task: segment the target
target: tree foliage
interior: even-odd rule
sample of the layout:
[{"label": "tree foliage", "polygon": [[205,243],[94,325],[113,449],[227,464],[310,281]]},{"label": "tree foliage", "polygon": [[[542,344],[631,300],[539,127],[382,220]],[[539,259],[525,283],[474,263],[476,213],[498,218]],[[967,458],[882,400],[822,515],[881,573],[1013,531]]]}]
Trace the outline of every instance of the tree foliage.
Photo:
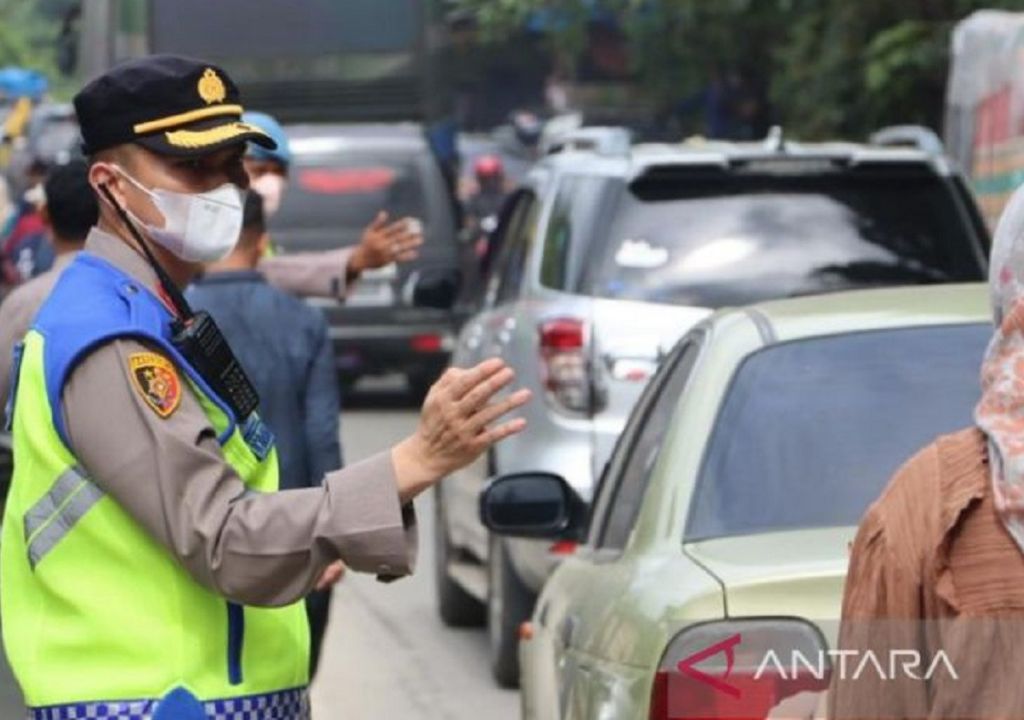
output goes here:
[{"label": "tree foliage", "polygon": [[949,53],[950,33],[955,23],[979,8],[999,8],[1024,11],[1023,0],[733,0],[460,0],[461,5],[474,10],[487,38],[498,38],[520,28],[533,12],[553,13],[561,19],[552,29],[554,48],[578,49],[591,11],[595,6],[615,13],[627,36],[637,80],[655,104],[668,106],[700,90],[716,72],[736,72],[765,94],[774,120],[785,125],[790,133],[809,138],[832,136],[859,137],[884,124],[915,122],[939,129]]},{"label": "tree foliage", "polygon": [[0,67],[17,66],[41,71],[50,79],[52,93],[59,97],[67,96],[72,91],[73,81],[62,76],[58,69],[58,42],[64,13],[74,4],[74,0],[0,0]]}]

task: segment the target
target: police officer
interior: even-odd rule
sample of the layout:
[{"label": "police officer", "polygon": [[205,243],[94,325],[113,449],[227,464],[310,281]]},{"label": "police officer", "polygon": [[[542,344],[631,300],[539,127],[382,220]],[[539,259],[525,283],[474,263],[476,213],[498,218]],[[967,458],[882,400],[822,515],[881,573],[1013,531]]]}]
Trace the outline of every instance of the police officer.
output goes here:
[{"label": "police officer", "polygon": [[523,420],[500,420],[529,398],[525,390],[494,398],[513,378],[499,360],[445,373],[426,399],[417,431],[393,449],[326,477],[322,487],[277,493],[277,467],[272,438],[252,409],[253,399],[215,330],[202,316],[192,316],[179,291],[201,266],[229,251],[239,235],[244,142],[273,142],[242,120],[237,89],[220,67],[176,56],[153,56],[119,66],[86,86],[75,98],[93,186],[101,200],[99,225],[89,234],[84,252],[65,270],[20,348],[13,416],[15,471],[0,542],[0,596],[5,650],[34,719],[112,717],[124,720],[307,719],[308,625],[300,601],[338,558],[350,568],[391,578],[411,571],[415,547],[412,499],[453,470],[474,460],[492,444],[524,428]]},{"label": "police officer", "polygon": [[[424,241],[421,222],[405,217],[394,221],[382,210],[363,232],[359,243],[354,246],[316,252],[271,254],[261,260],[258,269],[272,285],[297,295],[327,297],[344,300],[350,287],[364,271],[382,267],[392,263],[415,260]],[[276,148],[253,142],[248,143],[243,162],[250,181],[250,188],[262,196],[267,217],[274,215],[280,206],[287,186],[292,157],[288,139],[283,127],[269,114],[258,112],[246,112],[241,119],[271,137]]]}]

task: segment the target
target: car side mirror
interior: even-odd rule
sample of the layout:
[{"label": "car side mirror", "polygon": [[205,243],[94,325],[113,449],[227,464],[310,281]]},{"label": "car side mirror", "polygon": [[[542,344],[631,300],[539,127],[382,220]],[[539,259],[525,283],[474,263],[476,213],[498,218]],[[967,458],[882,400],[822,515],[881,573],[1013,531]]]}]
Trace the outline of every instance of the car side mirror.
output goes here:
[{"label": "car side mirror", "polygon": [[426,307],[445,310],[452,309],[458,297],[461,285],[461,275],[457,270],[441,269],[431,269],[427,268],[416,272],[411,280],[411,304],[418,307]]},{"label": "car side mirror", "polygon": [[508,536],[551,539],[580,539],[585,521],[586,509],[582,500],[562,477],[553,473],[537,472],[527,472],[499,476],[490,482],[483,490],[480,497],[480,517],[483,524],[494,533]]}]

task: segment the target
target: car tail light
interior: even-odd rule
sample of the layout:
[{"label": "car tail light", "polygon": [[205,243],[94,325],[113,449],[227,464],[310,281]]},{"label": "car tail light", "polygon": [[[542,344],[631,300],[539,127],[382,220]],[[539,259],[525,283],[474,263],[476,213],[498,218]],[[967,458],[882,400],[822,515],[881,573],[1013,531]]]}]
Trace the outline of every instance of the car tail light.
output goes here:
[{"label": "car tail light", "polygon": [[553,543],[549,548],[548,552],[553,555],[562,556],[574,554],[578,548],[578,542],[571,540],[560,540]]},{"label": "car tail light", "polygon": [[437,334],[420,334],[412,337],[410,342],[413,350],[422,353],[429,353],[438,352],[442,350],[443,343],[441,335]]},{"label": "car tail light", "polygon": [[568,410],[576,412],[586,412],[591,409],[591,386],[586,348],[585,325],[583,321],[575,318],[558,318],[543,322],[539,327],[539,340],[543,381],[549,401]]},{"label": "car tail light", "polygon": [[826,645],[817,627],[800,620],[778,619],[759,619],[707,623],[689,628],[673,638],[665,652],[652,686],[649,717],[653,720],[764,720],[780,702],[801,692],[826,690],[831,670]]}]

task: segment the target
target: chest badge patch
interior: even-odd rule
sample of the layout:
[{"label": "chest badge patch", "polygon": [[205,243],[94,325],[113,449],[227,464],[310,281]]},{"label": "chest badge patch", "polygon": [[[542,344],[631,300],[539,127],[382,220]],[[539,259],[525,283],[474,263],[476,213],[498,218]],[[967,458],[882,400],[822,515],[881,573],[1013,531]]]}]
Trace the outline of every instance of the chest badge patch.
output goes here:
[{"label": "chest badge patch", "polygon": [[136,389],[149,406],[162,418],[170,416],[179,406],[181,399],[181,384],[177,371],[171,362],[163,356],[155,353],[136,353],[129,356],[128,360],[132,379]]}]

